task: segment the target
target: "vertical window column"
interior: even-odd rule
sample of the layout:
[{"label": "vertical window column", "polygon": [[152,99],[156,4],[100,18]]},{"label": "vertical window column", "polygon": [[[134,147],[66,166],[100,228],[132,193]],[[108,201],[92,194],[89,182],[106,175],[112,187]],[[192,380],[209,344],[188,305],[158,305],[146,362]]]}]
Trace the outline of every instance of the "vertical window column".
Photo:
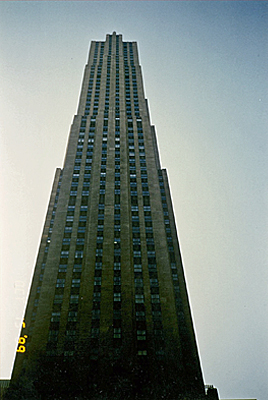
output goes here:
[{"label": "vertical window column", "polygon": [[159,285],[156,261],[155,245],[154,241],[152,221],[151,213],[150,200],[145,153],[143,131],[141,118],[139,117],[136,121],[137,125],[139,152],[139,156],[141,176],[141,180],[143,199],[143,206],[145,226],[146,237],[147,255],[149,275],[150,283],[151,303],[153,326],[153,332],[155,351],[156,356],[160,358],[164,355],[164,344],[163,331],[162,316],[159,292]]},{"label": "vertical window column", "polygon": [[128,57],[128,51],[127,47],[128,43],[124,43],[124,61],[125,83],[125,97],[126,113],[128,120],[128,144],[129,166],[129,173],[131,204],[132,234],[132,241],[134,269],[135,304],[136,324],[137,354],[139,356],[147,356],[146,326],[146,322],[144,298],[143,278],[141,258],[140,224],[139,219],[139,214],[137,190],[136,168],[134,136],[131,104],[130,83]]},{"label": "vertical window column", "polygon": [[39,304],[39,299],[42,287],[43,278],[45,270],[48,253],[51,239],[51,235],[53,231],[54,221],[57,208],[57,206],[62,179],[63,169],[60,174],[59,180],[57,188],[51,217],[50,222],[50,224],[48,232],[48,236],[46,242],[45,251],[42,262],[37,289],[34,302],[34,307],[32,312],[31,321],[31,325],[29,329],[29,336],[27,341],[27,345],[30,345],[31,339],[31,334],[33,330],[33,326],[34,324],[37,311],[37,308]]},{"label": "vertical window column", "polygon": [[[100,328],[100,312],[101,290],[102,268],[103,246],[104,215],[105,207],[106,168],[107,158],[108,115],[109,109],[110,81],[110,56],[108,56],[107,61],[105,106],[103,124],[102,151],[100,177],[99,202],[98,213],[98,219],[97,236],[95,258],[94,286],[93,295],[92,319],[91,326],[91,359],[98,359],[98,347]],[[104,41],[101,45],[100,56],[100,60],[96,84],[96,92],[98,89],[98,96],[95,95],[95,101],[94,105],[96,114],[98,112],[99,102],[99,94],[101,79],[101,70],[103,62],[104,46]],[[110,42],[109,47],[112,46]]]},{"label": "vertical window column", "polygon": [[171,230],[168,209],[164,184],[163,175],[161,169],[158,172],[159,183],[162,201],[163,213],[165,225],[166,234],[166,238],[168,247],[170,262],[173,284],[178,321],[179,328],[183,336],[186,329],[183,309],[182,308],[182,302],[179,285],[178,276],[178,272],[176,263],[174,250],[173,241]]},{"label": "vertical window column", "polygon": [[114,198],[114,269],[113,312],[113,329],[114,347],[117,348],[121,346],[122,340],[122,327],[121,304],[122,299],[121,296],[121,244],[120,239],[121,223],[120,188],[120,111],[119,88],[119,38],[117,35],[116,40],[116,77],[115,112],[115,155]]}]

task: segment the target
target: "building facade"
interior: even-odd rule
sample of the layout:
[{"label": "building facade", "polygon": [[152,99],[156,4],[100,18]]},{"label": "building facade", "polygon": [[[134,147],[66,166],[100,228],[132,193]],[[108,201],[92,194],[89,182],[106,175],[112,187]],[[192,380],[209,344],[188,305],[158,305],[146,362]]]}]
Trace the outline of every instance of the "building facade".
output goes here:
[{"label": "building facade", "polygon": [[154,127],[151,125],[147,102],[145,98],[136,42],[123,42],[122,37],[114,32],[102,42],[93,41],[85,69],[77,115],[73,119],[63,168],[56,171],[43,232],[12,376],[14,385],[24,376],[29,378],[42,398],[62,398],[115,399],[119,398],[186,399],[202,399],[206,397],[185,282],[166,170],[161,169]]}]

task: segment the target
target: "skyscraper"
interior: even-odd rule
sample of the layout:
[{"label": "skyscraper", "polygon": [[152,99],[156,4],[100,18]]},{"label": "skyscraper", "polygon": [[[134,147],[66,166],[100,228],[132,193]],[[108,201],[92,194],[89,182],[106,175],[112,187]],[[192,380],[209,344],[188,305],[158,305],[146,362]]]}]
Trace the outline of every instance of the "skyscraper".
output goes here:
[{"label": "skyscraper", "polygon": [[147,102],[145,98],[136,42],[122,42],[122,36],[114,33],[103,42],[92,42],[83,80],[77,115],[73,119],[63,168],[56,171],[43,232],[12,376],[13,384],[25,378],[43,398],[101,398],[204,399],[205,392],[189,305],[166,170],[161,169],[154,127],[151,125]]}]

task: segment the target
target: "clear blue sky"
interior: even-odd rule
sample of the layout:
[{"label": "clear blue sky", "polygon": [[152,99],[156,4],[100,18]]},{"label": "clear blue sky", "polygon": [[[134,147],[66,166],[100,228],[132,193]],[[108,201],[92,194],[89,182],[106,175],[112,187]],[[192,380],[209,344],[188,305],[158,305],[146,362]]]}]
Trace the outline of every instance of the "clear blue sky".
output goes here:
[{"label": "clear blue sky", "polygon": [[47,2],[0,1],[0,59],[1,89],[0,107],[1,147],[1,205],[1,355],[0,374],[3,379],[10,376],[16,345],[49,197],[55,168],[62,165],[70,126],[77,107],[83,70],[91,40],[105,40],[105,35],[114,31],[122,33],[124,39],[138,42],[146,94],[149,101],[152,122],[156,127],[162,163],[168,170],[188,288],[205,382],[216,386],[222,398],[255,398],[263,400],[268,399],[268,323],[267,280],[268,150],[267,145],[268,3],[264,1],[218,1],[127,2],[73,1]]}]

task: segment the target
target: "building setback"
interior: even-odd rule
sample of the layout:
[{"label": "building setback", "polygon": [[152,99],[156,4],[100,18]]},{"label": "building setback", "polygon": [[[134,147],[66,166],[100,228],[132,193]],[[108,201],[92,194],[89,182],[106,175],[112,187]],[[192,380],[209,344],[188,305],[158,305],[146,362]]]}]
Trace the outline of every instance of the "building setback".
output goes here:
[{"label": "building setback", "polygon": [[84,75],[77,115],[73,119],[63,168],[56,171],[43,232],[12,376],[11,387],[27,381],[31,390],[43,399],[85,399],[190,399],[219,398],[212,388],[206,395],[203,381],[188,299],[166,170],[161,168],[154,127],[150,123],[148,107],[144,92],[136,42],[122,42],[122,36],[114,33],[103,42],[92,41]]}]

